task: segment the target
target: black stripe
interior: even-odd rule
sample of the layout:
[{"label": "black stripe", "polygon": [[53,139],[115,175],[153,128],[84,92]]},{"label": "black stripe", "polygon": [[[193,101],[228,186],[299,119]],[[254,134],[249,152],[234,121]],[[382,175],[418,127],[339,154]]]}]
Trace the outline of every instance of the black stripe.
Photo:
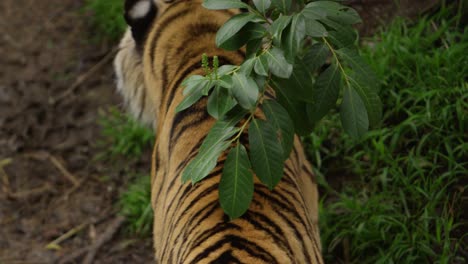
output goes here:
[{"label": "black stripe", "polygon": [[[307,263],[311,263],[310,257],[308,253],[308,249],[305,244],[304,239],[300,239],[303,237],[298,230],[296,225],[291,221],[291,216],[294,216],[295,221],[303,227],[305,233],[311,241],[315,240],[311,237],[310,237],[312,230],[310,230],[309,222],[304,220],[303,218],[299,216],[298,212],[289,208],[288,204],[281,202],[277,199],[272,196],[271,193],[268,194],[256,188],[255,190],[257,194],[261,196],[267,200],[270,200],[272,207],[276,207],[276,212],[287,224],[294,233],[297,241],[301,243],[302,251],[307,260]],[[282,197],[282,201],[289,201],[287,200]],[[287,211],[287,215],[282,212]]]},{"label": "black stripe", "polygon": [[[279,210],[286,211],[293,216],[296,220],[300,222],[305,226],[307,226],[307,225],[304,220],[298,212],[293,206],[289,201],[288,203],[289,199],[277,191],[272,191],[268,190],[266,186],[257,183],[256,185],[255,183],[255,189],[256,193],[257,193],[265,199],[270,201],[272,206]],[[278,195],[279,199],[275,197]]]},{"label": "black stripe", "polygon": [[[220,210],[219,204],[217,200],[212,202],[211,202],[206,205],[200,210],[197,211],[192,217],[192,219],[196,219],[199,218],[199,220],[195,223],[191,224],[190,227],[187,227],[183,236],[184,238],[188,238],[193,236],[193,229],[194,225],[195,227],[199,226],[201,222],[205,220],[215,212],[215,211]],[[184,258],[191,252],[192,248],[187,246],[183,249],[182,255]],[[207,211],[202,215],[201,215],[206,209],[210,209]]]},{"label": "black stripe", "polygon": [[[150,43],[150,49],[151,69],[154,69],[155,54],[158,44],[159,39],[160,41],[160,36],[163,30],[167,29],[168,24],[172,23],[174,20],[193,13],[193,6],[186,4],[184,7],[187,9],[180,10],[172,15],[167,17],[163,20],[159,20],[158,28],[156,30]],[[172,9],[178,6],[185,1],[181,1],[173,4],[166,9],[164,13],[168,13]],[[218,10],[217,12],[223,13],[229,17],[235,15],[231,11],[227,10]],[[245,58],[245,53],[244,56]]]},{"label": "black stripe", "polygon": [[[174,20],[191,13],[191,6],[183,6],[187,8],[186,9],[179,11],[168,17],[158,21],[159,25],[152,38],[150,44],[150,55],[149,53],[151,64],[151,69],[154,69],[155,54],[157,43],[160,39],[159,35],[161,34],[163,30],[167,29],[167,25],[173,22]],[[176,7],[180,5],[183,1],[175,3],[174,4],[168,7],[165,11],[166,13],[171,9]]]},{"label": "black stripe", "polygon": [[[180,163],[176,170],[177,173],[173,174],[172,176],[168,186],[166,188],[166,194],[175,186],[176,182],[177,181],[181,181],[181,175],[182,171],[191,160],[196,156],[198,152],[194,151],[184,160]],[[179,193],[181,188],[186,188],[184,192],[182,197],[186,197],[188,193],[188,191],[192,191],[192,186],[193,185],[185,183],[187,184],[181,184],[179,185],[179,189],[176,193],[175,195],[176,197]],[[169,207],[165,210],[170,213],[170,209],[174,203],[174,202],[169,205]],[[195,145],[194,149],[198,149],[201,144],[201,142],[196,147]],[[166,179],[168,175],[164,174],[164,179]],[[163,186],[160,186],[160,191],[162,187]]]},{"label": "black stripe", "polygon": [[[169,212],[179,212],[182,204],[194,191],[200,191],[200,187],[194,186],[190,184],[185,184],[187,185],[182,185],[185,187],[181,195],[179,197],[180,192],[182,188],[179,188],[176,193],[174,197],[178,197],[177,201],[174,200],[171,204],[167,210]],[[204,197],[210,194],[217,189],[218,185],[217,184],[209,187],[204,190],[195,197],[196,198],[191,199],[191,202],[185,207],[184,208],[184,212],[180,215],[182,216],[186,214],[194,205],[200,202],[199,200]],[[211,173],[214,174],[218,174],[220,173],[220,169],[214,169],[216,170]],[[172,210],[171,209],[174,203],[176,207]],[[171,219],[172,222],[175,219]]]},{"label": "black stripe", "polygon": [[237,258],[232,255],[232,251],[230,250],[228,250],[220,255],[219,257],[210,262],[210,263],[214,264],[218,264],[235,263],[240,263],[241,261]]},{"label": "black stripe", "polygon": [[[172,153],[173,146],[184,132],[190,132],[190,128],[196,128],[196,127],[212,118],[211,117],[206,110],[206,105],[207,97],[203,98],[197,103],[193,106],[183,111],[176,113],[171,125],[170,135],[169,152]],[[189,119],[189,121],[184,122],[185,119]]]},{"label": "black stripe", "polygon": [[316,184],[317,183],[316,176],[305,164],[302,164],[301,169],[302,167],[302,171],[304,171],[309,177],[312,182]]},{"label": "black stripe", "polygon": [[286,237],[282,229],[274,222],[268,217],[267,217],[261,213],[258,213],[250,210],[241,217],[254,226],[256,230],[262,230],[269,234],[273,239],[284,251],[288,255],[290,259],[294,259],[292,254],[293,252],[291,246],[288,242],[290,242],[284,237]]},{"label": "black stripe", "polygon": [[[211,202],[207,203],[204,207],[196,211],[196,213],[189,217],[191,221],[189,225],[185,225],[188,223],[181,223],[184,231],[177,234],[175,241],[179,241],[179,239],[183,238],[186,240],[188,237],[193,236],[193,226],[197,227],[204,220],[215,211],[219,209],[218,200]],[[173,231],[175,227],[179,224],[179,221],[175,222],[169,221],[170,229],[168,232],[170,236],[175,235]],[[169,243],[164,243],[163,254],[164,255],[166,251],[170,251],[166,248],[169,246],[174,246]],[[183,219],[181,218],[190,212],[185,211],[181,214],[178,214],[177,220]],[[193,221],[203,213],[205,212],[201,218],[194,225]],[[189,247],[184,247],[184,253],[186,250],[190,250]],[[172,212],[173,217],[176,213],[176,211]],[[185,255],[183,252],[178,257]],[[167,228],[167,223],[163,225]],[[182,263],[181,261],[177,263]]]},{"label": "black stripe", "polygon": [[204,230],[201,234],[197,235],[192,235],[194,238],[189,248],[193,249],[198,247],[204,242],[211,237],[216,234],[221,234],[225,232],[226,231],[234,230],[241,231],[242,229],[241,227],[231,222],[221,222],[211,229],[207,230]]},{"label": "black stripe", "polygon": [[213,252],[223,247],[224,244],[230,244],[232,248],[235,248],[239,250],[247,253],[253,257],[261,260],[266,263],[270,263],[273,264],[278,263],[278,260],[273,257],[268,251],[268,250],[255,243],[252,242],[244,238],[234,235],[226,235],[224,238],[218,241],[210,247],[205,248],[203,252],[199,253],[191,263],[200,263],[204,259],[205,259]]},{"label": "black stripe", "polygon": [[200,140],[188,153],[187,157],[179,164],[176,170],[176,175],[173,175],[173,176],[168,186],[168,189],[172,188],[177,180],[181,180],[181,175],[182,171],[187,165],[198,153],[198,149],[199,149],[201,145],[203,140]]},{"label": "black stripe", "polygon": [[[201,43],[198,39],[210,34],[212,35],[216,35],[218,28],[219,30],[220,25],[215,24],[211,23],[198,23],[194,22],[194,24],[188,25],[188,27],[184,29],[187,34],[190,38],[176,49],[176,54],[180,55],[181,60],[177,61],[179,62],[178,67],[185,65],[190,59],[197,58],[201,59],[201,56],[208,47],[204,45],[200,45],[196,51],[193,47],[188,41],[192,43]],[[187,53],[182,53],[185,51]]]}]

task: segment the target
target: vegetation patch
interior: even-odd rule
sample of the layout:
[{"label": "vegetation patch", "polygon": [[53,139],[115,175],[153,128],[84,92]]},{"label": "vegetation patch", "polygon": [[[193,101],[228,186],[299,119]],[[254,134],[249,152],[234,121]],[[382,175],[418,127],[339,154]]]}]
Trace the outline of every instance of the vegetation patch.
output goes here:
[{"label": "vegetation patch", "polygon": [[364,46],[361,53],[376,71],[383,83],[380,93],[384,107],[383,129],[372,131],[359,140],[353,140],[341,131],[337,115],[321,121],[313,134],[306,138],[309,152],[317,172],[321,177],[322,196],[320,217],[323,251],[327,261],[331,263],[344,260],[348,263],[464,263],[459,250],[468,247],[462,241],[466,223],[461,222],[460,215],[463,211],[461,198],[464,194],[468,172],[468,138],[466,133],[468,122],[468,84],[466,78],[468,74],[468,36],[459,25],[460,13],[454,17],[452,9],[443,8],[437,15],[423,18],[411,25],[402,20],[398,20]]},{"label": "vegetation patch", "polygon": [[133,184],[129,186],[127,191],[122,194],[119,201],[120,213],[126,217],[127,223],[127,231],[131,234],[137,234],[143,236],[149,236],[152,234],[153,218],[153,211],[151,205],[151,194],[150,177],[147,175],[139,175]]},{"label": "vegetation patch", "polygon": [[102,37],[114,40],[118,40],[122,35],[127,25],[125,21],[123,15],[124,11],[124,0],[86,0],[84,10],[92,13],[92,24],[96,27],[96,31],[103,35],[98,38]]},{"label": "vegetation patch", "polygon": [[[119,165],[114,166],[116,170],[123,169],[133,182],[128,186],[126,191],[121,194],[117,205],[121,215],[125,216],[126,220],[126,229],[129,234],[135,234],[141,236],[150,236],[152,231],[153,213],[151,205],[150,176],[146,174],[140,174],[136,171],[128,170],[127,164],[136,161],[142,158],[144,152],[151,150],[154,144],[154,132],[150,129],[143,126],[127,114],[124,114],[115,108],[111,108],[107,111],[102,111],[100,114],[101,135],[102,139],[99,143],[101,149],[107,149],[98,154],[97,159],[110,161],[119,164],[126,164],[123,168]],[[149,167],[144,169],[148,171]]]},{"label": "vegetation patch", "polygon": [[144,150],[153,145],[155,140],[154,133],[151,129],[142,125],[128,115],[121,112],[115,108],[111,108],[106,112],[101,112],[101,116],[99,123],[101,126],[101,133],[104,139],[99,143],[107,148],[107,150],[99,155],[101,158],[121,156],[128,158],[140,158]]}]

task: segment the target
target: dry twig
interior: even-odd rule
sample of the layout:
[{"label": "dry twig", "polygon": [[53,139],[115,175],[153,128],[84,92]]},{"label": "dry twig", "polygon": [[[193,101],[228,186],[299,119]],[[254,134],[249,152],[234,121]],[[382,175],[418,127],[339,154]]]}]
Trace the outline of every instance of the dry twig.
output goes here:
[{"label": "dry twig", "polygon": [[8,165],[12,162],[12,159],[10,158],[6,158],[8,159],[1,160],[0,163],[0,174],[2,181],[2,189],[5,194],[7,194],[11,192],[10,184],[9,179],[7,174],[4,170],[3,168]]},{"label": "dry twig", "polygon": [[107,228],[104,232],[94,243],[91,247],[84,261],[83,260],[83,264],[91,264],[93,261],[98,251],[101,247],[103,245],[109,241],[119,229],[125,220],[126,219],[122,216],[117,216]]},{"label": "dry twig", "polygon": [[70,181],[75,185],[73,186],[78,186],[80,185],[80,181],[67,170],[58,159],[51,155],[49,155],[49,159],[60,172]]},{"label": "dry twig", "polygon": [[45,248],[48,249],[58,249],[62,248],[58,245],[62,242],[73,236],[83,230],[86,226],[90,224],[90,222],[86,222],[88,223],[83,223],[73,228],[67,232],[48,244],[47,244]]},{"label": "dry twig", "polygon": [[61,172],[64,177],[68,180],[76,187],[80,186],[82,182],[83,181],[80,181],[68,170],[66,168],[57,158],[48,152],[46,151],[39,151],[35,152],[24,154],[25,157],[30,158],[31,158],[42,161],[49,159],[54,166]]},{"label": "dry twig", "polygon": [[15,199],[27,199],[34,196],[39,196],[45,193],[51,192],[55,191],[49,183],[45,183],[43,186],[35,188],[28,190],[13,192],[8,192],[6,193],[7,197]]},{"label": "dry twig", "polygon": [[[44,247],[47,249],[55,250],[61,248],[59,244],[80,232],[85,228],[90,225],[97,224],[105,220],[111,215],[115,214],[115,212],[110,211],[108,207],[108,209],[104,210],[102,214],[98,218],[90,220],[75,227],[51,242]],[[75,259],[79,257],[90,250],[92,246],[88,246],[78,251],[71,255],[69,255],[61,260],[60,263],[66,263],[71,262]]]},{"label": "dry twig", "polygon": [[91,245],[85,247],[76,251],[69,255],[59,261],[59,264],[62,264],[74,262],[78,258],[87,253],[87,254],[82,264],[91,264],[93,261],[99,249],[113,237],[125,220],[124,216],[117,216],[110,224],[106,229],[102,235]]}]

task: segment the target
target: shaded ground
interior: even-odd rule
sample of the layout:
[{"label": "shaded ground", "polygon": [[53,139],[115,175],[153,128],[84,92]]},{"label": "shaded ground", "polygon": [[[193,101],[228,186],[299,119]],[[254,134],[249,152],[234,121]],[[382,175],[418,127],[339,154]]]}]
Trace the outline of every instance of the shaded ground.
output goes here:
[{"label": "shaded ground", "polygon": [[[69,259],[96,241],[116,218],[114,205],[119,194],[130,179],[124,171],[148,168],[148,164],[124,164],[128,167],[119,168],[93,159],[100,151],[95,145],[99,138],[98,109],[105,109],[109,106],[120,104],[120,99],[114,92],[111,62],[113,44],[97,44],[86,21],[90,19],[79,12],[84,1],[70,0],[50,0],[44,1],[22,0],[1,0],[0,5],[0,98],[0,263],[56,263]],[[116,237],[97,251],[95,263],[146,263],[151,261],[151,240],[131,239],[120,230]],[[61,248],[45,249],[46,245],[70,231],[78,231],[58,244]],[[69,262],[81,263],[85,254]],[[366,13],[373,14],[374,9],[363,9],[365,19]],[[354,2],[358,8],[367,1]],[[147,154],[142,160],[149,159]]]},{"label": "shaded ground", "polygon": [[[90,41],[93,37],[86,22],[87,18],[80,12],[83,1],[69,0],[36,1],[32,0],[1,0],[0,5],[0,108],[0,263],[52,263],[60,261],[94,242],[116,217],[114,205],[119,193],[129,179],[124,173],[126,168],[110,170],[111,165],[92,161],[99,151],[95,145],[99,136],[99,128],[97,124],[98,110],[120,103],[120,99],[114,92],[111,62],[112,55],[106,56],[113,46]],[[94,263],[142,263],[151,261],[151,243],[147,240],[133,240],[121,232],[98,251]],[[80,232],[60,243],[60,249],[53,250],[45,249],[46,244],[77,227],[81,227]],[[75,259],[81,263],[83,257]]]}]

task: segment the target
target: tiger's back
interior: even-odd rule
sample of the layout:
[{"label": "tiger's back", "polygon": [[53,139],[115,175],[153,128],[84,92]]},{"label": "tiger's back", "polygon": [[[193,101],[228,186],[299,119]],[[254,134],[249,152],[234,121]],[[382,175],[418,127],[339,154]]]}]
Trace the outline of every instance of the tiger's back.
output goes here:
[{"label": "tiger's back", "polygon": [[[230,52],[217,48],[214,41],[217,30],[237,10],[211,11],[202,8],[200,0],[177,1],[172,3],[156,2],[157,14],[153,20],[148,18],[149,12],[137,19],[130,17],[142,2],[153,3],[149,1],[131,1],[127,0],[127,20],[132,28],[133,35],[128,32],[122,41],[115,63],[119,89],[126,99],[131,111],[142,121],[153,124],[157,138],[152,161],[152,204],[154,211],[154,243],[156,259],[161,263],[322,263],[317,218],[318,197],[316,184],[309,164],[306,159],[300,142],[296,135],[293,150],[285,165],[283,178],[273,191],[255,180],[254,198],[249,209],[241,218],[230,221],[221,208],[218,201],[218,187],[226,155],[221,156],[216,167],[207,178],[193,186],[181,183],[181,173],[190,160],[194,157],[204,138],[215,121],[206,113],[206,99],[177,114],[175,108],[183,98],[180,85],[185,78],[193,74],[204,74],[199,61],[204,52],[209,56],[218,56],[221,64],[240,64],[244,58],[244,51]],[[141,22],[143,18],[150,22],[145,24]],[[246,136],[240,139],[247,143]]]}]

